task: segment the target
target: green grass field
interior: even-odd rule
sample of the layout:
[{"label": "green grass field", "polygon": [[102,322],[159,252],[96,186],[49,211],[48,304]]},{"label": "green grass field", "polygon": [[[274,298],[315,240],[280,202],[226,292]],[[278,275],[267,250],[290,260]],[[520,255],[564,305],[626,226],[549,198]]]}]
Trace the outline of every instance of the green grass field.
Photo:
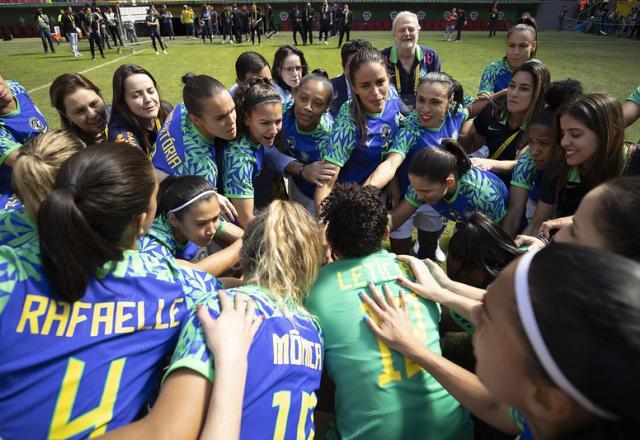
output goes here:
[{"label": "green grass field", "polygon": [[[77,59],[72,57],[66,44],[61,44],[56,55],[44,56],[40,39],[20,39],[8,42],[0,42],[0,73],[4,78],[18,80],[25,86],[52,126],[58,126],[58,118],[48,102],[48,84],[59,74],[72,71],[84,73],[102,89],[108,103],[111,99],[111,76],[116,67],[124,63],[137,63],[151,71],[159,82],[162,98],[174,104],[181,100],[181,75],[187,72],[211,74],[229,87],[235,79],[234,63],[237,56],[244,50],[256,50],[271,61],[277,46],[291,42],[290,33],[281,34],[254,47],[249,43],[238,45],[221,45],[218,39],[212,44],[203,45],[201,40],[187,41],[182,37],[170,43],[169,55],[155,56],[147,37],[139,38],[143,43],[132,56],[127,52],[118,55],[115,50],[107,51],[107,59],[91,61],[86,40],[79,43],[83,58]],[[606,38],[569,32],[549,32],[540,32],[538,57],[549,67],[553,79],[575,78],[581,80],[586,91],[606,91],[624,100],[640,82],[637,61],[640,57],[640,45],[629,39]],[[500,33],[496,39],[488,39],[485,32],[465,32],[461,44],[440,42],[441,32],[422,32],[420,42],[433,47],[439,52],[444,70],[460,81],[470,94],[476,93],[481,74],[486,65],[505,54],[505,35]],[[324,68],[332,76],[341,72],[340,56],[336,40],[332,39],[329,45],[303,47],[310,68]],[[353,32],[351,37],[368,39],[379,49],[391,44],[390,32]],[[628,140],[640,139],[640,124],[636,124],[625,133]]]}]

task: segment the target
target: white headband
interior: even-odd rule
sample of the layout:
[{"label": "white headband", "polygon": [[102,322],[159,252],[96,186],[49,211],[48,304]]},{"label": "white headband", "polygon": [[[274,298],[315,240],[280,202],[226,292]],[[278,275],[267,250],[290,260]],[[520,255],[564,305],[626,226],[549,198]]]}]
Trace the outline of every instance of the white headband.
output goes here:
[{"label": "white headband", "polygon": [[575,388],[562,372],[554,360],[545,343],[536,320],[529,292],[528,279],[529,266],[538,250],[534,250],[526,253],[522,256],[516,268],[515,283],[516,300],[519,314],[524,329],[536,355],[545,370],[555,384],[569,395],[584,408],[590,412],[603,418],[614,420],[618,418],[613,414],[599,407],[588,399],[585,395]]},{"label": "white headband", "polygon": [[190,205],[196,201],[208,195],[212,194],[216,194],[216,192],[212,190],[207,190],[194,197],[185,203],[176,208],[169,210],[169,212],[175,213]]}]

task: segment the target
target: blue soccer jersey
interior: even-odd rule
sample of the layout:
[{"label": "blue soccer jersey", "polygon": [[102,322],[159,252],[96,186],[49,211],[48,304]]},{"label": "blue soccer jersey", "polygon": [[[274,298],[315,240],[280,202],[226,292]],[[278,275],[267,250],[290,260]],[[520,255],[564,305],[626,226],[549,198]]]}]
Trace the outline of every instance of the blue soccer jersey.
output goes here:
[{"label": "blue soccer jersey", "polygon": [[48,127],[47,123],[44,117],[32,101],[24,87],[15,81],[8,80],[7,83],[13,95],[17,106],[16,110],[8,114],[0,114],[0,194],[7,194],[11,192],[11,168],[4,164],[7,157],[30,139],[38,136],[47,131]]},{"label": "blue soccer jersey", "polygon": [[248,137],[243,137],[230,142],[224,149],[223,158],[223,187],[224,195],[229,198],[254,198],[255,190],[254,185],[263,168],[264,160],[264,147],[259,144],[255,144],[250,141]]},{"label": "blue soccer jersey", "polygon": [[[306,132],[299,130],[295,118],[293,102],[286,103],[283,111],[282,138],[284,143],[285,153],[304,164],[308,164],[322,159],[329,151],[328,146],[333,126],[333,118],[328,112],[323,114],[317,127],[312,132]],[[316,186],[299,176],[294,176],[293,179],[297,187],[309,198],[313,200]]]},{"label": "blue soccer jersey", "polygon": [[492,63],[486,67],[482,75],[479,87],[478,94],[491,94],[499,92],[507,88],[511,80],[513,73],[509,67],[506,57]]},{"label": "blue soccer jersey", "polygon": [[5,194],[0,197],[0,245],[8,245],[12,247],[17,247],[29,242],[38,239],[35,222],[25,210],[20,200],[14,195]]},{"label": "blue soccer jersey", "polygon": [[394,88],[390,87],[388,99],[383,110],[380,114],[367,114],[366,119],[367,132],[365,142],[361,143],[361,134],[356,122],[353,118],[350,108],[351,100],[347,101],[343,105],[335,122],[330,140],[330,151],[323,159],[341,167],[338,182],[352,182],[363,184],[370,175],[382,161],[394,139],[403,118],[400,110],[402,102]]},{"label": "blue soccer jersey", "polygon": [[157,391],[163,364],[173,350],[188,310],[207,295],[216,293],[220,285],[215,278],[205,273],[180,268],[169,260],[162,261],[153,256],[130,250],[124,252],[122,261],[106,263],[90,280],[84,296],[71,304],[55,297],[42,273],[37,242],[27,247],[13,249],[6,246],[0,247],[0,435],[4,438],[85,438],[102,434],[127,424],[141,417]]},{"label": "blue soccer jersey", "polygon": [[[472,168],[457,181],[456,193],[449,199],[444,199],[432,206],[440,215],[456,222],[466,222],[475,211],[479,211],[485,214],[494,222],[500,222],[505,215],[508,203],[508,191],[502,180],[491,172],[476,168]],[[416,208],[424,204],[419,199],[414,189],[410,185],[404,199]]]},{"label": "blue soccer jersey", "polygon": [[[323,345],[322,336],[311,315],[300,307],[291,306],[289,313],[283,313],[273,295],[254,284],[224,291],[231,296],[239,294],[247,296],[255,301],[257,314],[265,317],[253,341],[248,356],[248,367],[243,406],[240,438],[245,439],[265,438],[282,439],[314,438],[313,414],[317,399],[315,391],[319,387],[323,362]],[[194,309],[181,333],[179,342],[165,377],[180,368],[190,369],[213,381],[215,370],[214,360],[207,348],[204,335]],[[214,318],[220,314],[219,303],[216,297],[206,304]]]},{"label": "blue soccer jersey", "polygon": [[191,121],[184,103],[180,103],[167,118],[157,137],[156,141],[150,153],[151,162],[155,168],[171,175],[194,175],[203,177],[211,183],[214,188],[216,187],[218,175],[215,153],[215,142],[210,141],[204,137]]},{"label": "blue soccer jersey", "polygon": [[446,112],[445,118],[440,127],[436,128],[426,128],[420,125],[418,116],[415,110],[408,115],[395,138],[393,145],[389,148],[389,153],[394,152],[401,154],[405,159],[398,169],[396,173],[399,182],[401,194],[404,194],[409,186],[408,171],[411,160],[417,152],[424,148],[439,146],[442,140],[446,138],[457,140],[462,125],[468,118],[468,111],[461,106],[455,114],[450,110]]}]

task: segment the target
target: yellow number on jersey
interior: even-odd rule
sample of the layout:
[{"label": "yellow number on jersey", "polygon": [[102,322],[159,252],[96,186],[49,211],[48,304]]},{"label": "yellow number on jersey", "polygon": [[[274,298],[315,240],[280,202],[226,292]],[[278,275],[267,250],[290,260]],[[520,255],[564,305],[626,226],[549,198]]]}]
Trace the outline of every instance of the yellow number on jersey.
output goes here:
[{"label": "yellow number on jersey", "polygon": [[[274,440],[284,440],[286,433],[286,429],[291,403],[291,391],[280,391],[273,394],[272,407],[279,407],[276,421],[276,425],[273,437]],[[297,440],[310,440],[314,438],[314,429],[310,431],[309,436],[305,438],[305,430],[306,422],[309,412],[313,410],[318,402],[315,393],[310,393],[302,392],[302,399],[301,403],[300,414],[297,425]],[[313,411],[311,417],[313,423]]]},{"label": "yellow number on jersey", "polygon": [[113,411],[126,359],[122,358],[111,362],[99,406],[71,420],[72,411],[85,365],[82,361],[70,357],[55,408],[48,438],[66,438],[74,436],[93,428],[90,438],[105,434],[107,425],[113,416]]},{"label": "yellow number on jersey", "polygon": [[[392,382],[398,382],[403,380],[401,371],[395,368],[391,351],[387,345],[380,339],[376,337],[382,365],[382,372],[378,378],[378,383],[380,387],[384,387]],[[421,305],[418,299],[412,294],[408,293],[404,297],[407,302],[414,325],[414,333],[420,340],[426,340],[426,327],[422,313]],[[405,376],[408,380],[423,369],[410,359],[403,357]],[[361,307],[365,313],[379,325],[379,320],[366,304],[361,303]]]}]

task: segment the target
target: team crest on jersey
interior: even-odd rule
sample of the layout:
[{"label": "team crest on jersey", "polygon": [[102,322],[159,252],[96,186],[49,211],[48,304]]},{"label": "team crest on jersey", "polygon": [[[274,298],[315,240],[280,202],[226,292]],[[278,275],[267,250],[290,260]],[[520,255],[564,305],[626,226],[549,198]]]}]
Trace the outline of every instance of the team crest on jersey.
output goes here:
[{"label": "team crest on jersey", "polygon": [[32,129],[42,133],[46,131],[46,128],[42,121],[36,117],[31,117],[29,120],[29,125]]},{"label": "team crest on jersey", "polygon": [[386,124],[382,124],[380,128],[380,132],[382,139],[386,141],[386,140],[390,139],[391,135],[391,128],[388,124],[384,123]]}]

